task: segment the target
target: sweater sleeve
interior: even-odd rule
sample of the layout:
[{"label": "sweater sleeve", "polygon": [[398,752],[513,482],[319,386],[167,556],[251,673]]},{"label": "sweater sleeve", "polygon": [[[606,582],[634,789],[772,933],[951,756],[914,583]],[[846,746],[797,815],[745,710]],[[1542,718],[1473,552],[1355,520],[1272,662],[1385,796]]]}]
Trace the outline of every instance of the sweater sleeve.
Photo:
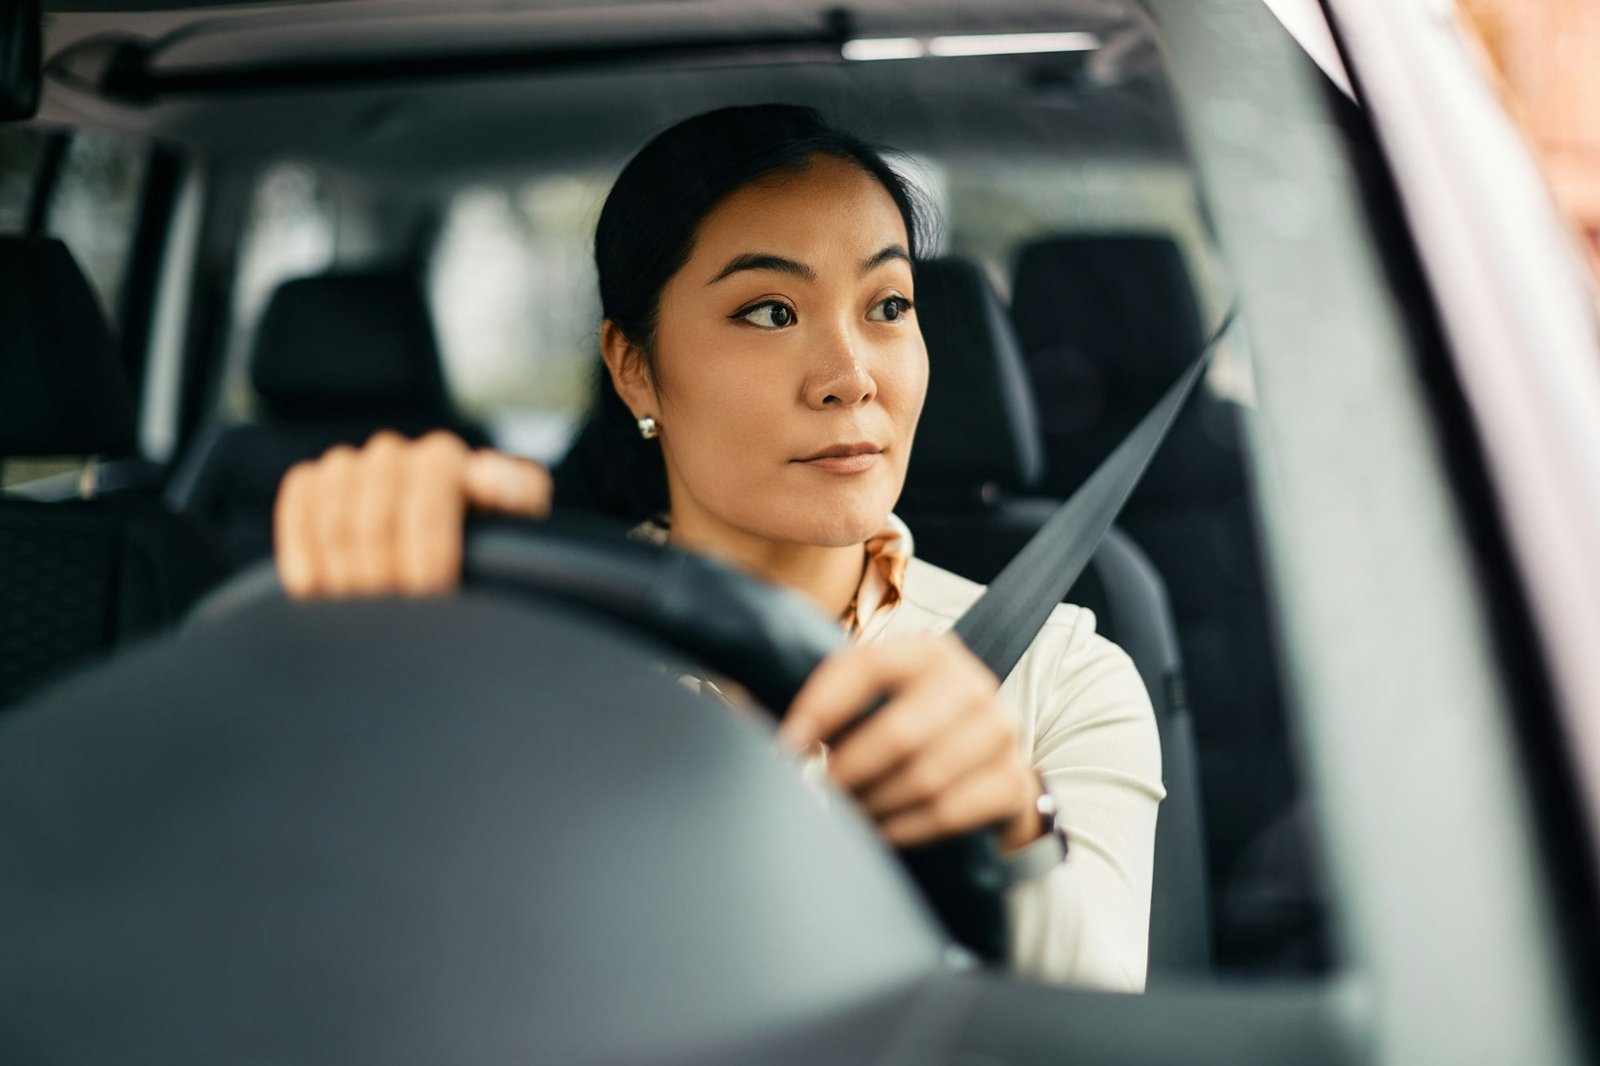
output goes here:
[{"label": "sweater sleeve", "polygon": [[1049,625],[1029,653],[1036,660],[1007,680],[1024,709],[1022,742],[1029,745],[1031,759],[1057,804],[1070,843],[1066,861],[1047,874],[1010,889],[1014,968],[1030,977],[1114,990],[1141,991],[1145,984],[1154,841],[1158,805],[1164,795],[1158,734],[1151,702],[1131,660],[1120,648],[1093,632],[1093,613],[1079,608],[1070,622]]}]

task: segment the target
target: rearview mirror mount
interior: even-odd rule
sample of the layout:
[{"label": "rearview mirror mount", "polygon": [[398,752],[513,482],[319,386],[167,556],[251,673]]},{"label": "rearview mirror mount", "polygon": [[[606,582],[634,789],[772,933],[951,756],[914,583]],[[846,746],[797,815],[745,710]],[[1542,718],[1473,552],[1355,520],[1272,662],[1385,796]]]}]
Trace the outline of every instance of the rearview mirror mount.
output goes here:
[{"label": "rearview mirror mount", "polygon": [[38,109],[40,90],[42,53],[40,0],[0,0],[0,121],[13,121],[31,119]]}]

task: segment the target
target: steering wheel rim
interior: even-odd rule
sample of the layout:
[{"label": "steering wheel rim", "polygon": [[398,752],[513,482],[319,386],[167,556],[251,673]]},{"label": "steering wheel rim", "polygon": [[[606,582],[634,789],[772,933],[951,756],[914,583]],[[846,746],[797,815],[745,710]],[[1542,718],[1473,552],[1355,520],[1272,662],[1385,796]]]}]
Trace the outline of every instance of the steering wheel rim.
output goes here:
[{"label": "steering wheel rim", "polygon": [[[623,623],[745,687],[776,720],[781,716],[819,662],[848,643],[840,627],[796,593],[763,583],[710,557],[627,539],[590,521],[544,521],[496,518],[471,520],[464,540],[463,586],[518,598],[558,602]],[[954,939],[988,962],[1002,962],[1010,951],[997,832],[979,829],[898,853],[903,863]],[[204,598],[191,612],[185,625],[208,625],[260,603],[285,597],[273,563],[269,561],[242,572]]]},{"label": "steering wheel rim", "polygon": [[[759,581],[710,557],[614,536],[591,521],[545,521],[493,518],[469,521],[464,543],[462,585],[467,589],[562,603],[620,622],[688,655],[693,660],[740,683],[777,720],[822,659],[848,642],[839,627],[798,594]],[[265,561],[237,574],[202,599],[190,612],[185,625],[207,625],[260,603],[285,597],[274,563]]]}]

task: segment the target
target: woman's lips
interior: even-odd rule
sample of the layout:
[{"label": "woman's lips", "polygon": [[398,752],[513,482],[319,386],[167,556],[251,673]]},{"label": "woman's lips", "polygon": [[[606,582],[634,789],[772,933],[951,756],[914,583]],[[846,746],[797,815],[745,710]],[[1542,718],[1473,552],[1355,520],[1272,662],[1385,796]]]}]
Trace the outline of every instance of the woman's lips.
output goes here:
[{"label": "woman's lips", "polygon": [[793,460],[798,465],[835,474],[851,474],[863,472],[873,467],[881,457],[883,449],[877,445],[863,442],[831,447],[805,458]]},{"label": "woman's lips", "polygon": [[880,453],[860,453],[852,455],[829,456],[806,460],[795,460],[798,465],[810,468],[840,474],[850,474],[863,472],[873,467],[880,458]]}]

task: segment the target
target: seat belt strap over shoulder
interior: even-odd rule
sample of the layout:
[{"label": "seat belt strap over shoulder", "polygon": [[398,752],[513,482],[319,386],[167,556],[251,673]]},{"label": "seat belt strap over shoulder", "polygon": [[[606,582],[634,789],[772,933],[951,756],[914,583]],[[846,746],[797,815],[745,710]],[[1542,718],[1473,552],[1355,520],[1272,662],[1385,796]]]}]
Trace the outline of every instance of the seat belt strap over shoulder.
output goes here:
[{"label": "seat belt strap over shoulder", "polygon": [[1002,681],[1008,676],[1049,617],[1085,569],[1098,546],[1138,484],[1171,427],[1210,364],[1216,347],[1237,318],[1237,308],[1231,308],[1204,344],[1193,362],[1137,425],[1000,572],[952,629]]}]

